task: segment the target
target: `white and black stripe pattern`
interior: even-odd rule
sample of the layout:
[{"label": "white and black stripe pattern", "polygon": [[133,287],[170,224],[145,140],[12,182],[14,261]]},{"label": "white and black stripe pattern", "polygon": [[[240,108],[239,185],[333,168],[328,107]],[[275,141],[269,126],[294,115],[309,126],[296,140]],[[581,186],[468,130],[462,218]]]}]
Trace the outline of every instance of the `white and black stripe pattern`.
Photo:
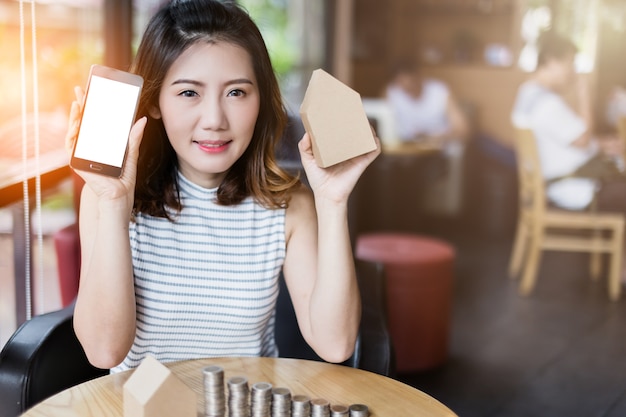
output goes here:
[{"label": "white and black stripe pattern", "polygon": [[115,372],[137,367],[148,353],[163,362],[205,357],[230,356],[278,356],[274,337],[275,305],[278,292],[278,278],[285,255],[285,209],[272,210],[264,208],[249,198],[237,206],[221,206],[214,203],[216,190],[201,188],[179,175],[179,182],[183,211],[170,220],[139,214],[130,226],[130,239],[132,251],[137,309],[137,331],[134,343],[124,362],[111,370]]}]

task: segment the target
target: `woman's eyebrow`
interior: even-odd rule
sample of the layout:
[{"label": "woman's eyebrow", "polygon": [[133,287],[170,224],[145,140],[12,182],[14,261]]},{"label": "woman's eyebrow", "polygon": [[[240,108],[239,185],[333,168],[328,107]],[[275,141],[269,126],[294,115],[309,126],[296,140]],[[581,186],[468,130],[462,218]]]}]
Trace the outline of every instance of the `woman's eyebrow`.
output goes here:
[{"label": "woman's eyebrow", "polygon": [[177,79],[171,83],[171,85],[184,84],[190,84],[199,86],[203,86],[204,84],[202,82],[190,79]]},{"label": "woman's eyebrow", "polygon": [[239,84],[248,84],[252,85],[254,84],[251,79],[245,78],[237,78],[239,79],[234,79],[227,82],[226,85]]},{"label": "woman's eyebrow", "polygon": [[[206,85],[202,82],[196,80],[190,79],[177,79],[171,83],[171,85],[184,84],[189,84],[198,86],[202,86]],[[225,85],[244,84],[248,84],[252,85],[254,84],[250,79],[246,78],[239,78],[231,80],[230,80],[225,83]]]}]

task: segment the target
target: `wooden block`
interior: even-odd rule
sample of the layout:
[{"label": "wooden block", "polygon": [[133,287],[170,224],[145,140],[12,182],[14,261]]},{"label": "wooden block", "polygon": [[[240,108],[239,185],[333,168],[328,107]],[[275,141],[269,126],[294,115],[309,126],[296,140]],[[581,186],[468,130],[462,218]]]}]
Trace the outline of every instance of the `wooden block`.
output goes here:
[{"label": "wooden block", "polygon": [[123,408],[125,417],[168,417],[172,416],[183,417],[197,417],[197,398],[195,392],[167,368],[151,356],[147,356],[137,368],[123,386]]},{"label": "wooden block", "polygon": [[318,166],[325,168],[376,149],[376,143],[359,94],[323,70],[317,69],[312,74],[300,111],[304,127],[311,137],[313,152]]}]

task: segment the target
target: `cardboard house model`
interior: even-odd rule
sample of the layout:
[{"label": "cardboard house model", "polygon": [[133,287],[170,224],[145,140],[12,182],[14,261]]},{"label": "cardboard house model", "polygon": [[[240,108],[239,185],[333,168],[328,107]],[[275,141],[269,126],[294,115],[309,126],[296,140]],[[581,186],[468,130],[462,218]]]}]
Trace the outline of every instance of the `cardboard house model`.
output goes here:
[{"label": "cardboard house model", "polygon": [[133,373],[123,386],[123,408],[125,417],[197,417],[197,398],[195,392],[190,388],[166,367],[157,361],[154,357],[148,356]]},{"label": "cardboard house model", "polygon": [[321,69],[316,69],[312,75],[300,109],[303,125],[311,138],[314,155],[318,166],[325,168],[376,149],[376,143],[359,94]]}]

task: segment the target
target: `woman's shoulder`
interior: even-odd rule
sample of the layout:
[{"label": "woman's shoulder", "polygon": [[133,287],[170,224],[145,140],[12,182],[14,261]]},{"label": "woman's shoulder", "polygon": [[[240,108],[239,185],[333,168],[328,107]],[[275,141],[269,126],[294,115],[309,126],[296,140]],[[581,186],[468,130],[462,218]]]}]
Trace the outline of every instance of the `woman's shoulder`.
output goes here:
[{"label": "woman's shoulder", "polygon": [[300,183],[292,188],[290,192],[290,197],[287,212],[297,212],[303,210],[310,209],[314,207],[313,196],[311,189],[304,184]]},{"label": "woman's shoulder", "polygon": [[310,225],[312,221],[316,221],[316,214],[312,191],[305,184],[301,184],[293,188],[286,212],[286,228],[287,234],[289,237],[298,225]]}]

